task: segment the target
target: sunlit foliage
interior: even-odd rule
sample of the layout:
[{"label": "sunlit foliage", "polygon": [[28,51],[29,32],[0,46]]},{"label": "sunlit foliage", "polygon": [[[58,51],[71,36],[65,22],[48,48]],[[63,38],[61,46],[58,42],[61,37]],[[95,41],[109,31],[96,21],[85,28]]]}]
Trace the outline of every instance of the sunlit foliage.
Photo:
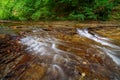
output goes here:
[{"label": "sunlit foliage", "polygon": [[60,20],[64,19],[69,20],[92,20],[104,20],[108,19],[114,6],[118,4],[119,2],[119,0],[1,0],[0,3],[0,19],[4,19],[21,20]]}]

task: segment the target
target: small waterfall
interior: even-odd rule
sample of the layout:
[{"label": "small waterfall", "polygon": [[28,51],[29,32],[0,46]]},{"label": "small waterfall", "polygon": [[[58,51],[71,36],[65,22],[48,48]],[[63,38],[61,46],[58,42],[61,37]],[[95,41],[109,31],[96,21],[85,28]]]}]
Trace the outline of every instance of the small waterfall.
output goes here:
[{"label": "small waterfall", "polygon": [[107,55],[111,57],[116,64],[120,65],[120,56],[119,58],[120,54],[120,50],[119,49],[119,53],[115,53],[117,52],[111,50],[104,47],[97,47],[103,50]]},{"label": "small waterfall", "polygon": [[103,45],[108,46],[114,48],[120,49],[120,47],[113,44],[109,42],[110,40],[108,38],[102,37],[96,34],[90,34],[87,29],[82,29],[84,30],[78,29],[77,28],[77,33],[81,36],[82,36],[95,41]]},{"label": "small waterfall", "polygon": [[40,38],[36,38],[32,36],[28,36],[26,37],[22,39],[21,38],[21,43],[27,46],[28,46],[26,50],[30,52],[31,52],[41,55],[51,55],[49,54],[54,53],[54,51],[51,47],[50,49],[50,43],[49,45],[46,41],[45,43],[44,40],[40,40]]},{"label": "small waterfall", "polygon": [[[29,52],[27,53],[34,55],[38,57],[38,59],[40,62],[39,64],[45,65],[47,67],[46,72],[47,72],[43,78],[43,80],[79,80],[81,76],[81,73],[78,73],[80,72],[76,70],[79,69],[75,66],[83,66],[88,64],[90,65],[91,63],[85,58],[83,58],[72,53],[73,52],[68,52],[63,50],[59,48],[61,45],[66,47],[66,45],[68,46],[67,42],[66,44],[61,43],[63,42],[62,41],[58,41],[57,43],[57,39],[51,37],[49,34],[45,33],[45,35],[44,36],[40,35],[38,31],[33,31],[34,34],[30,35],[27,34],[27,35],[20,40],[21,44],[25,45],[26,47],[26,49],[25,50]],[[120,47],[114,44],[112,44],[110,39],[108,38],[103,37],[98,35],[99,34],[92,33],[92,34],[86,29],[77,29],[77,32],[80,36],[85,37],[98,43],[102,45],[92,46],[94,47],[88,46],[85,44],[85,48],[83,43],[83,48],[81,48],[77,47],[77,51],[82,51],[82,49],[85,49],[86,50],[87,47],[89,48],[99,49],[104,53],[110,57],[111,57],[114,62],[119,65],[120,65],[120,58],[118,54],[119,54]],[[71,45],[72,49],[76,49],[76,47],[73,46],[72,47]],[[88,43],[92,45],[94,44]],[[81,56],[81,52],[79,53]],[[85,54],[88,55],[89,57],[89,54]],[[88,52],[83,52],[86,53]],[[97,52],[96,50],[95,52]],[[48,36],[45,36],[46,35]]]},{"label": "small waterfall", "polygon": [[[5,36],[4,34],[0,34],[1,38],[0,39],[0,64],[1,62],[0,71],[0,80],[95,80],[120,80],[120,31],[120,27],[109,27],[101,28],[103,27],[97,28],[93,28],[89,27],[89,29],[81,29],[73,27],[53,27],[49,30],[49,26],[44,27],[44,25],[40,23],[41,26],[22,26],[23,30],[19,28],[17,31],[17,28],[13,30],[11,28],[10,32],[5,32]],[[105,36],[111,37],[112,38],[102,37]],[[100,34],[104,36],[101,36],[97,34]],[[13,33],[11,33],[12,30]],[[49,24],[44,24],[47,25]]]},{"label": "small waterfall", "polygon": [[[25,37],[20,40],[21,44],[25,45],[27,46],[26,51],[29,51],[27,52],[34,54],[32,55],[37,55],[42,57],[46,56],[46,59],[43,59],[43,61],[47,60],[48,62],[51,61],[49,64],[50,66],[51,64],[50,70],[48,70],[48,77],[50,77],[50,79],[48,80],[67,80],[65,79],[69,80],[69,77],[72,77],[69,75],[67,75],[67,78],[65,72],[63,70],[59,65],[64,66],[62,65],[66,65],[63,63],[70,63],[69,58],[70,53],[64,51],[57,48],[55,42],[55,41],[46,40],[51,38],[44,38],[32,36],[27,36]],[[70,56],[74,56],[76,55],[72,55]],[[47,62],[45,63],[48,64]],[[50,57],[52,58],[49,58]]]},{"label": "small waterfall", "polygon": [[49,72],[51,79],[52,80],[56,79],[55,80],[57,79],[58,80],[66,80],[66,78],[64,72],[61,67],[55,64],[53,64],[51,68],[51,71]]},{"label": "small waterfall", "polygon": [[[116,50],[120,51],[120,47],[114,44],[110,43],[110,39],[100,36],[99,35],[94,33],[95,34],[88,33],[90,32],[86,29],[81,30],[83,29],[77,29],[77,32],[80,36],[85,37],[94,41],[103,45],[104,47],[96,46],[101,49],[110,57],[111,57],[116,64],[120,65],[120,57],[116,56],[119,55],[120,55],[120,53],[118,52],[113,51]],[[106,46],[110,47],[109,48],[105,47]],[[113,50],[108,49],[110,48]]]},{"label": "small waterfall", "polygon": [[60,64],[66,62],[68,62],[68,59],[63,57],[62,55],[56,54],[55,54],[53,58],[53,63],[57,63]]}]

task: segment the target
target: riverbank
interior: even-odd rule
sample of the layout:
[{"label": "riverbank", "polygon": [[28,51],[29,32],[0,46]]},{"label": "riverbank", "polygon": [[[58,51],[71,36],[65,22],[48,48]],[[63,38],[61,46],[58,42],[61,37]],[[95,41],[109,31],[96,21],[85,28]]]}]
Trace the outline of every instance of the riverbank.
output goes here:
[{"label": "riverbank", "polygon": [[16,26],[14,25],[21,26],[33,26],[34,28],[34,26],[49,27],[101,27],[102,26],[107,27],[114,26],[119,27],[120,25],[120,21],[86,21],[82,22],[76,21],[35,21],[37,22],[33,21],[12,21],[0,20],[0,25],[3,26],[8,26],[6,25],[12,26]]}]

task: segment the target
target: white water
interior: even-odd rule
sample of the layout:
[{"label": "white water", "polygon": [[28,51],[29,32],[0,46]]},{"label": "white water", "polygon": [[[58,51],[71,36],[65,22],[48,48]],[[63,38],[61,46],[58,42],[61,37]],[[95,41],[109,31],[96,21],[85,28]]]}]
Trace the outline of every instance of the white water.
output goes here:
[{"label": "white water", "polygon": [[[59,43],[61,46],[62,44],[65,45],[63,43],[59,41],[57,42],[56,40],[46,33],[44,33],[48,36],[43,37],[43,36],[38,34],[39,30],[37,31],[33,31],[33,34],[31,35],[27,34],[26,37],[22,38],[20,41],[22,44],[27,46],[26,51],[29,51],[27,52],[33,55],[36,55],[44,58],[43,60],[45,64],[49,64],[47,65],[48,69],[48,75],[47,73],[48,80],[57,80],[55,79],[60,80],[74,80],[74,78],[72,79],[71,74],[68,73],[74,73],[75,76],[77,74],[76,70],[70,71],[69,70],[70,69],[75,65],[69,65],[70,64],[75,63],[79,63],[78,64],[82,62],[84,60],[81,57],[77,56],[76,55],[69,52],[69,53],[58,48]],[[98,48],[104,51],[107,55],[111,57],[116,64],[120,65],[120,59],[117,55],[120,51],[119,52],[120,47],[111,43],[110,44],[110,39],[103,37],[100,36],[96,34],[93,35],[89,33],[87,29],[81,30],[82,29],[77,29],[77,32],[80,36],[85,37],[94,41],[104,46],[104,47],[99,46],[95,47]],[[75,58],[76,60],[76,62],[74,60],[72,63],[71,59],[72,61],[71,57]],[[111,48],[113,49],[111,50],[105,47],[107,46]],[[77,48],[71,46],[71,48],[75,49]],[[65,66],[66,66],[66,64],[67,66],[68,64],[69,69],[66,67]],[[50,63],[45,62],[45,60],[49,62]],[[118,53],[116,51],[114,50],[118,50]],[[77,49],[80,49],[79,46]],[[63,69],[64,66],[65,68],[66,69]],[[45,59],[44,57],[45,55]],[[50,76],[50,79],[49,78]]]},{"label": "white water", "polygon": [[98,36],[100,35],[94,34],[94,35],[89,33],[87,29],[82,29],[84,30],[78,29],[77,30],[78,34],[81,36],[86,37],[99,43],[103,45],[108,46],[114,48],[120,49],[120,47],[113,44],[109,42],[111,40],[109,39],[104,37]]},{"label": "white water", "polygon": [[61,67],[55,64],[53,66],[52,64],[52,69],[55,73],[56,70],[59,74],[58,75],[58,78],[59,76],[61,80],[65,80],[65,76],[64,72]]},{"label": "white water", "polygon": [[32,36],[27,36],[23,38],[19,41],[22,43],[22,44],[27,46],[26,50],[30,53],[34,55],[37,55],[43,57],[41,56],[53,57],[49,59],[53,59],[48,61],[53,61],[49,64],[53,67],[50,67],[51,69],[49,73],[50,74],[55,74],[56,72],[56,76],[53,76],[53,79],[57,77],[58,78],[59,76],[59,80],[71,80],[67,78],[66,79],[66,75],[63,70],[60,66],[60,65],[64,65],[63,63],[71,62],[70,61],[68,55],[70,55],[69,53],[64,51],[57,48],[56,43],[55,41],[54,41],[47,40],[51,38],[44,38]]},{"label": "white water", "polygon": [[[110,43],[110,39],[103,37],[102,37],[97,34],[90,34],[87,29],[82,29],[84,30],[80,29],[77,29],[77,32],[80,36],[85,37],[99,43],[103,45],[104,47],[96,46],[99,48],[103,50],[108,56],[112,58],[112,59],[116,64],[120,65],[120,57],[116,56],[119,55],[120,55],[120,47],[114,44]],[[111,48],[113,50],[111,50],[106,47],[105,46],[107,46]],[[115,52],[115,50],[118,50],[118,52]]]}]

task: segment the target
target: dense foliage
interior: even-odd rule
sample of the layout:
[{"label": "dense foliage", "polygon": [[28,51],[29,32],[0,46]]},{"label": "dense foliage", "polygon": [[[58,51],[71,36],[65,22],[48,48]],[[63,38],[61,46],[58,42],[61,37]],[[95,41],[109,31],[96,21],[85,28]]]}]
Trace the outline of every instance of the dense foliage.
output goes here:
[{"label": "dense foliage", "polygon": [[0,19],[4,19],[21,20],[48,20],[52,19],[57,20],[65,19],[70,20],[91,20],[89,19],[98,20],[104,20],[108,19],[114,6],[120,3],[119,0],[1,0],[0,3]]}]

